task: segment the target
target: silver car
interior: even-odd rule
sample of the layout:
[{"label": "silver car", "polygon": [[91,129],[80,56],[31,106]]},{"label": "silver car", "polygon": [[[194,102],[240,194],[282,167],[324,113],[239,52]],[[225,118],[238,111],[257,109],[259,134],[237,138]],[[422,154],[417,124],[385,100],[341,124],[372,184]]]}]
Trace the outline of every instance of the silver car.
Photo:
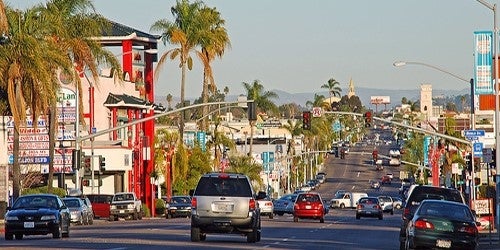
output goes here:
[{"label": "silver car", "polygon": [[394,214],[394,210],[393,201],[392,197],[388,196],[378,196],[379,201],[382,208],[383,212],[388,212],[392,215]]},{"label": "silver car", "polygon": [[281,216],[285,214],[293,214],[293,209],[295,200],[297,196],[297,194],[288,194],[286,195],[285,195],[280,198],[273,201],[274,207],[274,213]]},{"label": "silver car", "polygon": [[358,220],[362,217],[376,217],[380,220],[384,219],[383,218],[383,211],[378,198],[376,197],[363,197],[359,199],[356,209],[356,219],[359,219]]},{"label": "silver car", "polygon": [[80,198],[76,197],[67,197],[62,199],[66,206],[69,208],[70,212],[70,221],[79,225],[86,225],[89,223],[89,219],[87,209],[87,207]]}]

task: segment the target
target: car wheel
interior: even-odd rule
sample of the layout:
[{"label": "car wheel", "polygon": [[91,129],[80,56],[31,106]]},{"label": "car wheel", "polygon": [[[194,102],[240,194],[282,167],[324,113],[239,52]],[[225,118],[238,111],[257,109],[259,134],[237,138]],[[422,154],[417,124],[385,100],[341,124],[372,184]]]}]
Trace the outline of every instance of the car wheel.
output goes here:
[{"label": "car wheel", "polygon": [[273,219],[273,213],[270,213],[269,215],[269,219]]},{"label": "car wheel", "polygon": [[248,233],[247,236],[247,242],[249,243],[253,243],[257,242],[258,238],[258,236],[259,230],[257,228],[253,228],[252,232]]},{"label": "car wheel", "polygon": [[12,233],[5,233],[5,240],[13,240],[14,236]]},{"label": "car wheel", "polygon": [[293,219],[294,222],[298,222],[298,217],[296,216],[294,216]]},{"label": "car wheel", "polygon": [[202,233],[204,234],[200,234],[200,239],[201,241],[205,241],[206,239],[206,234]]},{"label": "car wheel", "polygon": [[285,214],[282,212],[276,213],[280,216],[283,216]]},{"label": "car wheel", "polygon": [[93,225],[93,217],[91,217],[89,221],[89,225]]},{"label": "car wheel", "polygon": [[191,227],[191,241],[194,242],[198,242],[202,239],[201,238],[200,228],[196,227]]},{"label": "car wheel", "polygon": [[70,229],[70,222],[68,221],[66,230],[63,234],[62,232],[62,236],[63,238],[67,238],[69,237]]},{"label": "car wheel", "polygon": [[392,214],[393,216],[394,212],[393,208],[390,212],[391,216]]},{"label": "car wheel", "polygon": [[137,220],[138,218],[138,213],[136,212],[134,212],[132,216],[133,220]]},{"label": "car wheel", "polygon": [[115,219],[113,215],[110,215],[109,217],[109,221],[114,221]]},{"label": "car wheel", "polygon": [[139,211],[138,215],[138,219],[141,220],[142,220],[143,216],[143,211],[141,211],[143,210]]},{"label": "car wheel", "polygon": [[405,250],[406,248],[406,242],[404,241],[400,241],[400,250]]},{"label": "car wheel", "polygon": [[23,238],[23,234],[21,233],[16,233],[15,236],[16,240],[22,240]]},{"label": "car wheel", "polygon": [[258,231],[257,238],[257,242],[261,241],[261,231]]},{"label": "car wheel", "polygon": [[404,244],[404,248],[405,250],[414,249],[415,247],[412,243],[410,237],[406,237]]},{"label": "car wheel", "polygon": [[166,215],[166,219],[168,219],[172,218],[172,215],[168,213]]},{"label": "car wheel", "polygon": [[358,221],[361,217],[359,214],[356,214],[356,218]]},{"label": "car wheel", "polygon": [[320,219],[320,223],[324,223],[324,218],[322,216]]},{"label": "car wheel", "polygon": [[345,204],[341,203],[340,206],[341,209],[344,209],[345,208]]},{"label": "car wheel", "polygon": [[[61,237],[62,227],[62,222],[59,222],[59,224],[57,228],[58,229],[55,229],[52,233],[53,238],[59,238]],[[17,239],[17,234],[16,237]]]},{"label": "car wheel", "polygon": [[379,215],[378,219],[381,220],[383,220],[383,214]]}]

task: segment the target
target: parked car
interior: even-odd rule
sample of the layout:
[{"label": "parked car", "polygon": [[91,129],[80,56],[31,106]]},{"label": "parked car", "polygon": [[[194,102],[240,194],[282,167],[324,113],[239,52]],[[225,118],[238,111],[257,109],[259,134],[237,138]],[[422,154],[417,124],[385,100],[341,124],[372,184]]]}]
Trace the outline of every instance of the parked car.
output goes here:
[{"label": "parked car", "polygon": [[376,217],[380,220],[384,219],[383,218],[383,211],[378,198],[376,197],[364,197],[360,198],[356,207],[356,219],[359,219],[358,220],[362,217]]},{"label": "parked car", "polygon": [[399,210],[400,209],[403,207],[403,202],[401,198],[396,197],[392,197],[393,201],[393,206],[394,208]]},{"label": "parked car", "polygon": [[195,189],[192,193],[191,239],[191,241],[196,242],[206,240],[206,233],[213,233],[245,235],[247,242],[252,243],[260,241],[261,237],[261,225],[260,210],[254,197],[254,192],[249,177],[243,174],[227,173],[209,173],[203,175],[199,180]]},{"label": "parked car", "polygon": [[297,196],[297,194],[287,194],[278,199],[274,200],[273,203],[274,214],[280,215],[281,216],[285,214],[293,214],[293,208],[295,200]]},{"label": "parked car", "polygon": [[4,235],[6,240],[13,240],[14,236],[17,240],[21,240],[24,235],[43,235],[52,234],[52,238],[69,237],[70,229],[70,212],[63,201],[58,196],[50,194],[34,194],[32,195],[26,195],[18,197],[12,206],[13,207],[8,207],[5,216]]},{"label": "parked car", "polygon": [[390,185],[392,182],[391,178],[387,175],[385,175],[381,177],[381,183],[382,185],[386,184]]},{"label": "parked car", "polygon": [[187,217],[191,216],[191,198],[188,196],[172,196],[168,201],[165,196],[164,200],[165,200],[166,204],[166,211],[165,216],[168,220],[169,218],[182,217]]},{"label": "parked car", "polygon": [[305,219],[303,218],[319,220],[321,224],[324,223],[324,218],[326,210],[327,211],[319,193],[313,192],[305,192],[307,193],[302,193],[298,195],[294,204],[294,209],[293,214],[294,218],[294,222],[298,222],[299,219]]},{"label": "parked car", "polygon": [[394,214],[394,210],[393,201],[392,197],[388,196],[378,196],[379,201],[380,205],[382,208],[383,212],[387,212],[391,214],[392,215]]},{"label": "parked car", "polygon": [[89,194],[85,196],[90,200],[90,201],[92,205],[92,208],[94,215],[95,218],[109,218],[110,212],[110,204],[113,197],[113,195],[107,194]]},{"label": "parked car", "polygon": [[91,216],[87,207],[84,203],[81,198],[77,197],[66,197],[62,199],[65,204],[69,208],[71,216],[71,221],[72,223],[76,223],[78,225],[88,225]]},{"label": "parked car", "polygon": [[262,215],[270,217],[269,218],[269,219],[273,219],[274,213],[274,207],[272,199],[268,196],[267,196],[266,192],[260,191],[257,196],[256,199],[258,203],[260,211],[261,217]]},{"label": "parked car", "polygon": [[408,197],[406,201],[402,215],[402,221],[400,229],[400,248],[404,249],[406,240],[407,226],[408,222],[413,219],[413,215],[421,203],[422,201],[430,199],[435,200],[442,200],[453,201],[465,204],[465,200],[461,192],[455,189],[446,188],[430,186],[422,185],[411,185],[407,192]]},{"label": "parked car", "polygon": [[408,223],[406,229],[406,239],[404,243],[405,249],[429,248],[462,249],[475,249],[478,244],[479,239],[479,235],[477,227],[481,224],[475,221],[475,217],[469,207],[465,204],[452,201],[436,200],[424,200],[416,210],[413,217]]},{"label": "parked car", "polygon": [[83,197],[81,198],[84,204],[86,205],[87,209],[87,213],[89,218],[88,223],[90,225],[92,225],[93,224],[94,216],[93,206],[89,199],[87,197]]}]

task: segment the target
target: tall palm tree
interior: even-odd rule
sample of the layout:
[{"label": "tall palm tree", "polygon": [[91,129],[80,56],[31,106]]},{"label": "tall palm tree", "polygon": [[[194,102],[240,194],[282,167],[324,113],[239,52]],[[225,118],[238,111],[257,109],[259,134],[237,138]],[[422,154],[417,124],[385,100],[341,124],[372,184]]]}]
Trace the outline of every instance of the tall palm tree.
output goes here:
[{"label": "tall palm tree", "polygon": [[3,35],[8,34],[8,23],[6,14],[5,9],[5,5],[3,1],[4,0],[0,0],[0,35]]},{"label": "tall palm tree", "polygon": [[172,94],[168,93],[170,94],[167,94],[166,99],[168,106],[167,110],[169,111],[172,110],[172,102],[173,98]]},{"label": "tall palm tree", "polygon": [[[181,106],[184,106],[185,100],[185,93],[186,71],[192,69],[193,62],[190,54],[200,42],[199,41],[200,19],[200,10],[203,5],[202,1],[196,1],[192,4],[187,0],[178,0],[175,6],[171,8],[171,12],[175,19],[173,22],[167,19],[163,19],[156,21],[149,30],[154,31],[162,32],[161,39],[165,45],[168,43],[179,46],[179,47],[164,52],[159,59],[155,72],[155,78],[158,78],[161,68],[167,59],[173,60],[178,57],[180,62],[179,66],[181,69],[181,79],[180,102]],[[184,131],[184,118],[181,114],[180,118],[179,129],[181,137],[182,138]]]},{"label": "tall palm tree", "polygon": [[340,97],[341,96],[341,92],[340,83],[334,79],[332,78],[330,78],[327,82],[320,87],[323,88],[328,89],[329,95],[329,100],[331,103],[331,98],[332,96],[336,96]]},{"label": "tall palm tree", "polygon": [[[209,87],[212,93],[215,93],[216,85],[213,75],[211,64],[215,57],[222,57],[226,48],[230,47],[230,41],[225,26],[224,28],[225,21],[221,17],[219,12],[214,8],[203,7],[200,12],[202,22],[201,24],[199,42],[201,47],[201,51],[197,51],[198,56],[202,62],[204,69],[202,97],[204,105],[209,102]],[[208,130],[208,117],[205,117],[202,121],[202,130]],[[203,106],[203,114],[207,114],[209,111],[209,106]]]},{"label": "tall palm tree", "polygon": [[324,109],[328,109],[330,108],[330,104],[329,102],[325,102],[325,97],[322,95],[315,93],[313,101],[308,101],[306,102],[306,106],[310,108],[315,107],[320,107]]},{"label": "tall palm tree", "polygon": [[[259,80],[254,80],[252,84],[244,82],[243,81],[243,85],[247,93],[247,99],[254,101],[257,113],[263,112],[268,113],[266,112],[273,113],[278,113],[278,109],[275,103],[270,100],[273,98],[278,98],[278,96],[275,92],[271,91],[265,91],[264,87]],[[250,135],[250,140],[249,155],[253,154],[252,153],[253,141],[253,135],[254,131],[255,121],[251,121],[250,124],[251,128]]]},{"label": "tall palm tree", "polygon": [[15,125],[13,149],[14,160],[13,165],[13,197],[17,198],[21,192],[19,153],[19,127],[26,124],[27,109],[36,127],[38,118],[46,113],[50,106],[55,103],[59,86],[54,69],[59,67],[68,72],[73,68],[73,64],[63,52],[55,39],[50,39],[46,31],[51,24],[42,16],[36,8],[30,8],[24,11],[16,10],[6,7],[6,14],[9,25],[9,42],[0,47],[0,87],[8,92],[8,101]]}]

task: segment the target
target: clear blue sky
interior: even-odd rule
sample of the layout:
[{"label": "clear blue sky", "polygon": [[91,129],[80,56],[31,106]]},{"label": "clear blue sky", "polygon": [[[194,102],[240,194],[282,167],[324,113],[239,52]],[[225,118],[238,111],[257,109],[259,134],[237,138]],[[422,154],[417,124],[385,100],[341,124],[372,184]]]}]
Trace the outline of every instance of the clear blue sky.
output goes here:
[{"label": "clear blue sky", "polygon": [[[216,84],[221,89],[228,85],[231,94],[245,94],[241,83],[259,80],[267,90],[281,90],[291,93],[310,93],[326,91],[319,87],[332,77],[341,83],[342,95],[347,93],[349,79],[353,79],[356,87],[384,89],[401,89],[418,91],[421,83],[431,83],[434,89],[468,90],[468,84],[439,71],[419,65],[409,65],[397,68],[392,65],[395,60],[420,62],[433,65],[468,79],[473,75],[473,31],[493,30],[493,12],[475,0],[352,0],[253,0],[249,1],[205,0],[206,5],[217,8],[225,20],[232,45],[221,60],[217,60],[213,65]],[[173,19],[170,9],[175,4],[175,0],[95,0],[97,12],[114,21],[147,32],[154,21],[164,18]],[[177,62],[168,62],[162,70],[162,75],[155,84],[156,94],[180,96],[180,70]],[[201,65],[197,60],[192,71],[187,74],[186,97],[197,97],[201,94],[202,78]],[[3,0],[12,7],[23,9],[44,0]],[[172,46],[160,44],[160,53]],[[499,4],[499,0],[485,0],[492,4]]]}]

